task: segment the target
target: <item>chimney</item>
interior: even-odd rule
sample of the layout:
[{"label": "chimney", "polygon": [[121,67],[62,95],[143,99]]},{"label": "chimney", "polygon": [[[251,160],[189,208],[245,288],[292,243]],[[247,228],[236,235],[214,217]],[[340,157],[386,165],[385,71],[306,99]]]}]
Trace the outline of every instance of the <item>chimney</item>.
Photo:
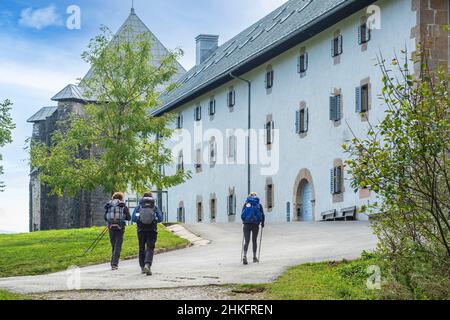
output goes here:
[{"label": "chimney", "polygon": [[219,37],[218,35],[209,35],[201,34],[195,38],[196,42],[196,64],[198,65],[202,63],[215,52],[218,47],[218,43]]}]

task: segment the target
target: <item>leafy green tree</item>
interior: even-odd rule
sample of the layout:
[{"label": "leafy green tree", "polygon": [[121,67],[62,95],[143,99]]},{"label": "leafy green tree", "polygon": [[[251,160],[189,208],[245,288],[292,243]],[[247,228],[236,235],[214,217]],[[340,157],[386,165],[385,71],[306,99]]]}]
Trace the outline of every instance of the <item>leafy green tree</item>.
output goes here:
[{"label": "leafy green tree", "polygon": [[403,52],[405,62],[401,63],[397,57],[390,63],[380,57],[379,62],[383,77],[384,88],[380,97],[386,106],[385,118],[375,126],[371,124],[366,137],[362,138],[355,137],[350,144],[343,147],[351,158],[346,163],[348,171],[352,176],[354,189],[368,188],[377,194],[377,201],[362,208],[365,212],[373,214],[373,228],[379,239],[378,250],[385,265],[386,277],[384,294],[388,297],[414,298],[425,299],[429,298],[446,299],[450,298],[450,226],[449,222],[450,194],[450,172],[449,168],[450,136],[450,94],[449,89],[450,77],[447,71],[442,68],[429,71],[426,55],[420,55],[424,62],[412,61],[422,65],[420,74],[412,75],[407,53]]},{"label": "leafy green tree", "polygon": [[188,179],[190,174],[180,171],[170,177],[162,174],[161,168],[172,163],[172,153],[164,144],[173,132],[167,125],[175,119],[172,114],[155,117],[151,112],[160,106],[159,96],[174,86],[169,83],[176,72],[176,60],[180,52],[171,52],[154,65],[151,50],[153,42],[149,35],[134,35],[133,30],[129,30],[122,36],[114,36],[104,27],[101,34],[91,40],[87,50],[82,56],[85,61],[91,65],[91,72],[80,84],[86,97],[95,103],[88,103],[81,113],[73,113],[68,122],[60,124],[60,129],[53,134],[50,147],[34,141],[31,150],[31,165],[39,169],[40,181],[49,186],[54,194],[61,196],[65,194],[74,195],[81,190],[92,190],[100,186],[107,192],[130,189],[140,193],[153,187],[161,189],[176,185]]},{"label": "leafy green tree", "polygon": [[[14,124],[10,113],[13,104],[7,98],[4,102],[0,102],[0,147],[4,147],[7,144],[12,142],[12,132],[15,128],[15,124]],[[0,192],[4,192],[4,183],[0,180]],[[0,176],[4,173],[3,165],[0,165]],[[2,160],[2,156],[0,153],[0,161]]]}]

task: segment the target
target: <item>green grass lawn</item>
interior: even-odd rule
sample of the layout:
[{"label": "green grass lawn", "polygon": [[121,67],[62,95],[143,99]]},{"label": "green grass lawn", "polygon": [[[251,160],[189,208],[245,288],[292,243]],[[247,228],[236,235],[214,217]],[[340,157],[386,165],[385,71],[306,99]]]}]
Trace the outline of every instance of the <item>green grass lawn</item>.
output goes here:
[{"label": "green grass lawn", "polygon": [[[107,262],[110,260],[111,251],[108,233],[93,251],[89,255],[83,256],[85,250],[101,232],[104,228],[94,227],[92,228],[66,230],[44,231],[30,233],[7,235],[0,235],[0,277],[44,274],[64,270],[71,266],[83,266]],[[177,236],[159,226],[159,233],[156,248],[162,250],[186,247],[188,241]],[[134,257],[138,255],[138,243],[135,226],[127,226],[122,253],[122,259]]]},{"label": "green grass lawn", "polygon": [[314,263],[301,265],[291,268],[285,272],[282,276],[272,283],[264,285],[247,285],[239,286],[234,289],[238,292],[259,292],[263,291],[263,298],[279,300],[364,300],[377,298],[377,292],[373,290],[369,290],[366,285],[366,281],[369,276],[366,271],[369,266],[376,264],[374,257],[369,254],[364,254],[360,260],[350,261]]},{"label": "green grass lawn", "polygon": [[0,290],[0,301],[3,300],[30,300],[31,298],[27,296],[13,293],[4,290]]}]

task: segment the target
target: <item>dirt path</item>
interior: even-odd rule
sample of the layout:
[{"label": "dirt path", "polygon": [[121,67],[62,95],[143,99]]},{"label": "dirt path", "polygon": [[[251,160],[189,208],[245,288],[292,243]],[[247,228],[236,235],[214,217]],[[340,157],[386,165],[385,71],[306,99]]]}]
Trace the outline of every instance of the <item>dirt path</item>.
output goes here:
[{"label": "dirt path", "polygon": [[126,300],[231,300],[258,300],[264,298],[264,294],[260,292],[250,293],[234,292],[232,286],[208,286],[206,287],[191,287],[183,288],[161,289],[129,290],[107,290],[103,291],[95,290],[76,291],[54,292],[38,295],[34,295],[34,299],[57,300],[115,300],[119,299]]}]

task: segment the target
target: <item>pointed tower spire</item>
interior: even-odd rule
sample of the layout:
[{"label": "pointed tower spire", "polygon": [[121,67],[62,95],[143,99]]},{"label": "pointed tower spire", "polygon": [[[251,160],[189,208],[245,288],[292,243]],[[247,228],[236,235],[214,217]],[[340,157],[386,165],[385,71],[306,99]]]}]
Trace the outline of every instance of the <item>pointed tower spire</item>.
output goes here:
[{"label": "pointed tower spire", "polygon": [[134,14],[135,14],[134,4],[134,0],[132,0],[131,13]]}]

